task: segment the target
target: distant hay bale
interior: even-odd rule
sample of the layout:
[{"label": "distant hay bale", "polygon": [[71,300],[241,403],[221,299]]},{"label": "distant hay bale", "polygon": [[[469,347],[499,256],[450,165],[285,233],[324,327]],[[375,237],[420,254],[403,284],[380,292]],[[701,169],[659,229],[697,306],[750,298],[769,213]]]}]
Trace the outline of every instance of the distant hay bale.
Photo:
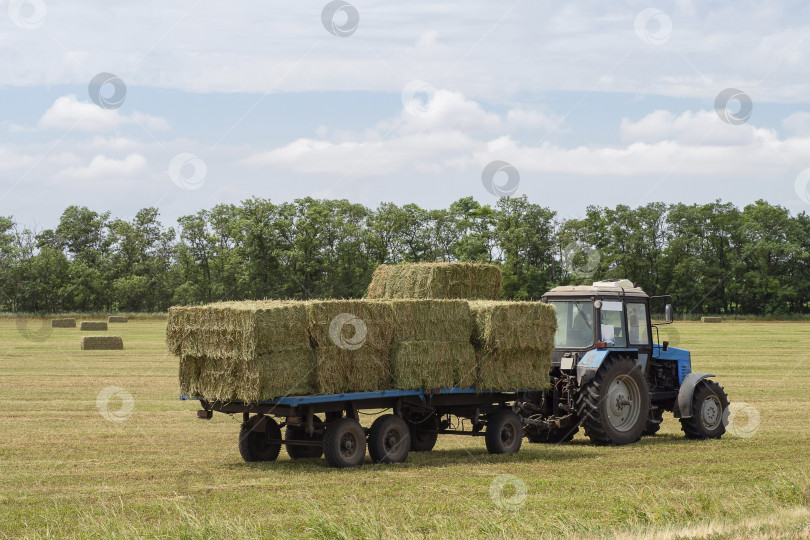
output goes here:
[{"label": "distant hay bale", "polygon": [[314,357],[307,330],[306,305],[301,302],[261,301],[257,302],[225,302],[206,306],[174,307],[170,309],[167,327],[167,345],[172,353],[180,356],[179,372],[181,393],[210,400],[227,401],[239,400],[248,403],[254,403],[280,396],[314,393]]},{"label": "distant hay bale", "polygon": [[396,299],[390,301],[393,313],[394,325],[391,353],[391,362],[393,369],[393,387],[403,389],[433,389],[455,387],[470,387],[474,385],[476,370],[475,350],[470,343],[472,328],[472,318],[468,303],[462,300],[420,300]]},{"label": "distant hay bale", "polygon": [[461,263],[413,263],[396,265],[380,265],[375,271],[367,291],[367,297],[372,299],[393,298],[439,299],[496,299],[500,296],[502,281],[500,267],[489,264]]},{"label": "distant hay bale", "polygon": [[709,317],[703,316],[705,317],[701,317],[701,321],[705,323],[721,323],[722,321],[722,317]]},{"label": "distant hay bale", "polygon": [[80,325],[80,331],[104,331],[108,330],[108,326],[107,322],[101,321],[82,321]]},{"label": "distant hay bale", "polygon": [[52,328],[76,328],[76,322],[75,318],[59,318],[57,319],[52,319]]},{"label": "distant hay bale", "polygon": [[554,348],[554,336],[557,328],[555,308],[549,304],[538,302],[512,302],[477,301],[469,303],[473,318],[472,342],[475,346],[478,365],[478,377],[475,384],[477,389],[507,390],[548,387],[551,362],[550,355]]},{"label": "distant hay bale", "polygon": [[309,334],[314,350],[316,365],[316,384],[318,392],[327,394],[391,389],[392,367],[390,361],[390,350],[393,332],[393,311],[390,303],[372,300],[326,300],[306,302]]},{"label": "distant hay bale", "polygon": [[108,323],[128,323],[128,316],[122,316],[118,315],[120,316],[109,316],[108,319]]},{"label": "distant hay bale", "polygon": [[81,340],[81,350],[123,350],[123,339],[119,336],[83,336]]}]

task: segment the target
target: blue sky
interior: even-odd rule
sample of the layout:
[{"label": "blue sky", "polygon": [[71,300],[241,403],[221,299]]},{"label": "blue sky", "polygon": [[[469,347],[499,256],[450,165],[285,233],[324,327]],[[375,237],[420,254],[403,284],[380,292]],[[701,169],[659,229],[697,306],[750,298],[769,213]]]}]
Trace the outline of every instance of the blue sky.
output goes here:
[{"label": "blue sky", "polygon": [[[482,184],[482,170],[492,161],[506,161],[520,173],[517,192],[568,217],[581,215],[587,205],[642,204],[651,201],[707,202],[718,198],[743,205],[762,198],[798,212],[810,209],[804,171],[810,167],[810,103],[807,78],[810,54],[810,8],[802,3],[632,2],[408,2],[243,2],[233,5],[204,1],[165,3],[147,1],[120,5],[79,0],[68,5],[44,0],[13,0],[0,13],[0,213],[37,228],[53,226],[67,204],[83,204],[127,219],[144,206],[158,206],[167,224],[186,213],[255,196],[281,201],[306,196],[342,198],[372,206],[386,200],[440,208],[465,195],[487,203],[496,199]],[[98,73],[112,73],[127,85],[125,98],[119,109],[95,104],[87,86]],[[731,87],[754,106],[750,117],[728,124],[725,109],[715,111],[716,96]],[[334,11],[332,34],[322,19]],[[735,115],[739,102],[732,99],[727,112]]]}]

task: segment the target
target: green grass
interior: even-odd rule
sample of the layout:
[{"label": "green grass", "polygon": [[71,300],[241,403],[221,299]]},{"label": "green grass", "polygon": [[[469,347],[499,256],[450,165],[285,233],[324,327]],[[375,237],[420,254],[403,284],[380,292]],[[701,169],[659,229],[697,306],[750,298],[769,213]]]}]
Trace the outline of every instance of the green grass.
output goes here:
[{"label": "green grass", "polygon": [[[718,441],[688,441],[682,437],[678,422],[668,414],[659,435],[626,447],[594,447],[581,434],[564,446],[525,445],[516,456],[489,456],[481,438],[441,436],[435,452],[411,455],[405,464],[374,467],[369,461],[359,470],[338,471],[328,468],[323,460],[292,462],[284,454],[276,463],[244,464],[236,448],[239,419],[218,414],[209,422],[195,419],[196,403],[178,401],[177,361],[166,353],[163,336],[166,321],[140,320],[112,326],[108,334],[123,336],[125,351],[80,351],[78,329],[28,330],[13,319],[0,320],[0,537],[164,538],[369,537],[491,537],[584,536],[733,538],[743,536],[810,537],[810,421],[810,324],[803,322],[730,322],[717,325],[683,322],[662,330],[662,337],[693,351],[693,369],[717,374],[733,401],[750,403],[760,413],[760,428],[753,438],[726,437]],[[108,386],[122,387],[133,396],[134,410],[124,422],[107,421],[97,409],[98,392]],[[489,495],[494,480],[503,474],[525,484],[526,498],[515,511],[502,508]],[[111,410],[116,412],[122,402],[113,398]],[[507,485],[504,496],[514,495],[514,485]]]}]

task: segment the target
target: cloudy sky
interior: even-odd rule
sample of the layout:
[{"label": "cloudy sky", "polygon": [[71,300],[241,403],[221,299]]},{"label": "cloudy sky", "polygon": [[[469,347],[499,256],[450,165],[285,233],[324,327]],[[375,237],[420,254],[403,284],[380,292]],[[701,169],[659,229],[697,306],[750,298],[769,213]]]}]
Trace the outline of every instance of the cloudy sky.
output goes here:
[{"label": "cloudy sky", "polygon": [[92,1],[13,0],[0,11],[0,213],[37,228],[53,226],[67,204],[81,204],[128,219],[145,206],[158,206],[166,224],[185,213],[258,195],[279,202],[305,196],[342,198],[372,206],[384,201],[442,207],[463,196],[494,203],[499,192],[522,194],[567,216],[580,216],[588,204],[731,201],[740,206],[761,198],[798,212],[810,209],[807,187],[810,164],[810,6],[805,2],[584,2],[384,1],[220,2],[196,1],[115,3]]}]

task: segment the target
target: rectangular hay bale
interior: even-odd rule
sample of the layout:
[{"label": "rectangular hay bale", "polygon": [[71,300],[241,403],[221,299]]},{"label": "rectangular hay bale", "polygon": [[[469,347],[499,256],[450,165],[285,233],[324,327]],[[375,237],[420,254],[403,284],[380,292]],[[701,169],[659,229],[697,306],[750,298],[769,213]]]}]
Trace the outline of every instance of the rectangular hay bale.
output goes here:
[{"label": "rectangular hay bale", "polygon": [[119,336],[83,336],[81,340],[81,350],[123,350],[123,339]]},{"label": "rectangular hay bale", "polygon": [[395,299],[390,301],[393,313],[394,328],[392,339],[394,343],[417,341],[440,341],[469,343],[472,331],[472,317],[469,305],[465,300],[433,300],[411,299]]},{"label": "rectangular hay bale", "polygon": [[390,303],[376,300],[325,300],[306,302],[309,334],[314,349],[316,368],[316,388],[319,393],[332,394],[390,389],[392,384],[392,367],[390,361],[390,350],[393,332],[393,312]]},{"label": "rectangular hay bale", "polygon": [[554,348],[554,338],[557,326],[555,309],[552,305],[539,302],[514,302],[472,301],[470,307],[473,317],[473,334],[472,341],[476,348],[478,364],[478,376],[475,387],[480,390],[508,390],[542,388],[548,387],[551,364],[550,355]]},{"label": "rectangular hay bale", "polygon": [[501,270],[498,266],[490,264],[464,263],[412,263],[395,265],[380,265],[375,271],[367,291],[367,298],[377,298],[466,299],[496,299],[500,297],[502,282]]},{"label": "rectangular hay bale", "polygon": [[257,301],[253,302],[225,302],[204,306],[174,307],[169,310],[169,320],[167,324],[167,345],[172,353],[180,356],[179,374],[181,393],[212,400],[253,403],[281,396],[314,393],[314,370],[315,364],[307,327],[306,303],[285,301]]},{"label": "rectangular hay bale", "polygon": [[468,342],[405,341],[393,345],[391,352],[391,362],[393,366],[393,387],[400,389],[435,389],[456,387],[467,388],[474,386],[477,373],[477,361],[474,347]]},{"label": "rectangular hay bale", "polygon": [[52,328],[76,328],[76,322],[75,318],[59,318],[57,319],[52,319]]},{"label": "rectangular hay bale", "polygon": [[709,317],[703,316],[705,317],[701,317],[701,322],[708,323],[721,323],[722,321],[722,317]]},{"label": "rectangular hay bale", "polygon": [[110,323],[128,323],[128,316],[123,316],[119,315],[117,316],[109,316],[107,322]]},{"label": "rectangular hay bale", "polygon": [[107,322],[101,321],[82,321],[80,325],[80,331],[104,331],[108,330],[108,326]]}]

